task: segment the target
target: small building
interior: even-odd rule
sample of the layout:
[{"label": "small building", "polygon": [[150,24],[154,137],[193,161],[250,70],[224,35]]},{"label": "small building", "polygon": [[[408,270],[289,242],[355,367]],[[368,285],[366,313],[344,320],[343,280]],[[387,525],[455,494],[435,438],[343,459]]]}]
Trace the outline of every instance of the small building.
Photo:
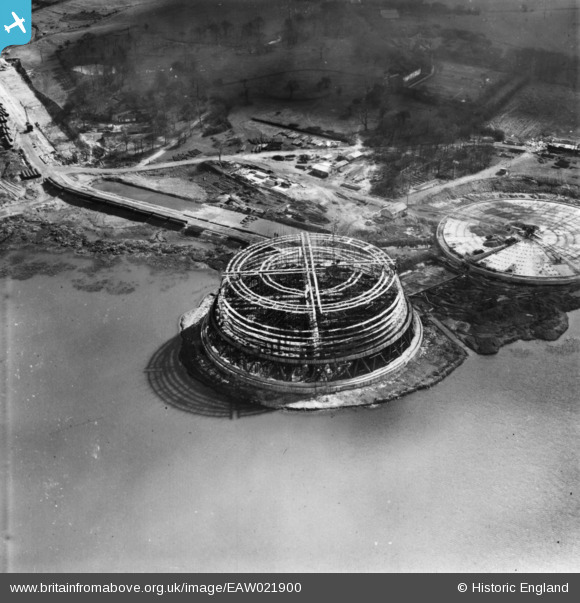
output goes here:
[{"label": "small building", "polygon": [[408,86],[416,81],[421,75],[423,71],[422,67],[415,64],[406,63],[406,64],[391,67],[384,72],[383,80],[386,85],[392,88],[398,88]]},{"label": "small building", "polygon": [[324,163],[320,163],[313,165],[310,174],[322,178],[326,178],[331,174],[332,168],[330,164]]},{"label": "small building", "polygon": [[421,75],[422,71],[422,70],[421,66],[413,71],[403,76],[403,81],[406,85],[407,84]]},{"label": "small building", "polygon": [[347,155],[346,158],[347,161],[351,162],[363,156],[364,154],[363,152],[359,151],[353,151],[353,152]]},{"label": "small building", "polygon": [[24,169],[20,174],[21,180],[28,180],[37,178],[41,177],[41,174],[34,168]]},{"label": "small building", "polygon": [[113,114],[112,118],[114,122],[126,124],[131,123],[136,123],[141,120],[141,115],[134,111],[130,110],[123,110],[125,111],[120,111]]},{"label": "small building", "polygon": [[568,140],[561,140],[555,139],[547,145],[549,152],[554,153],[580,154],[580,145]]},{"label": "small building", "polygon": [[389,218],[394,219],[406,215],[407,211],[407,205],[403,202],[396,202],[390,204],[386,207],[381,210],[381,215]]}]

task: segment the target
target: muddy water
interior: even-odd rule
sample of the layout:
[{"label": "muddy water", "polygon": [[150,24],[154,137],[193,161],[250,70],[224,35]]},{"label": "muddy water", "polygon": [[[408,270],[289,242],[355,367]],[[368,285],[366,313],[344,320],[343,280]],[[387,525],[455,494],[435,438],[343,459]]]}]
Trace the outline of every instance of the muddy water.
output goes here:
[{"label": "muddy water", "polygon": [[[188,383],[175,365],[175,336],[178,317],[218,283],[216,272],[161,272],[124,262],[95,271],[91,262],[61,255],[23,259],[60,265],[48,275],[19,280],[26,270],[0,280],[2,297],[2,347],[7,387],[2,389],[6,431],[1,455],[9,460],[9,483],[2,502],[7,503],[5,551],[10,571],[378,571],[577,570],[579,533],[578,392],[580,351],[580,314],[573,315],[570,330],[557,342],[515,343],[493,357],[473,357],[438,386],[378,409],[311,415],[267,413],[230,420],[227,409],[206,390]],[[171,404],[188,399],[193,412],[186,413]]]},{"label": "muddy water", "polygon": [[196,205],[195,201],[190,201],[143,188],[109,180],[100,180],[91,184],[95,189],[112,193],[129,198],[181,211],[190,210],[194,209]]}]

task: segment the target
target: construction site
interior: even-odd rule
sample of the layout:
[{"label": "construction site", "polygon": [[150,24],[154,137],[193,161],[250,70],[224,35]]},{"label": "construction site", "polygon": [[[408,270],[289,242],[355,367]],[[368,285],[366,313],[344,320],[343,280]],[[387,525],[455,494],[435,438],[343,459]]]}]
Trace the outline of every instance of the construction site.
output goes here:
[{"label": "construction site", "polygon": [[442,250],[452,261],[461,263],[469,269],[511,282],[531,284],[568,284],[577,282],[580,278],[580,207],[568,203],[536,199],[510,199],[506,198],[464,206],[444,219],[438,227],[438,242]]},{"label": "construction site", "polygon": [[377,247],[350,238],[302,233],[252,245],[234,257],[223,274],[221,286],[206,315],[198,316],[201,345],[184,347],[183,354],[196,354],[198,364],[212,382],[220,381],[236,391],[253,388],[259,400],[259,390],[285,394],[324,394],[370,385],[403,366],[419,351],[422,338],[422,325],[405,295],[389,257]]},{"label": "construction site", "polygon": [[[320,396],[388,380],[401,367],[447,345],[455,348],[447,358],[433,359],[418,379],[399,371],[411,388],[454,366],[466,348],[498,350],[498,327],[513,319],[512,313],[492,314],[487,322],[463,311],[462,304],[479,305],[480,280],[504,281],[506,289],[487,288],[486,303],[503,309],[505,299],[535,298],[527,286],[555,287],[552,309],[525,301],[527,326],[510,331],[510,336],[562,331],[562,309],[574,307],[578,280],[578,188],[577,89],[563,77],[553,81],[552,65],[566,55],[528,49],[502,49],[481,33],[468,32],[483,25],[477,14],[381,11],[367,3],[346,3],[329,12],[314,3],[295,3],[287,19],[265,1],[263,14],[232,22],[244,10],[235,2],[224,2],[227,19],[216,30],[217,8],[208,1],[198,25],[169,40],[166,33],[192,9],[180,2],[161,16],[144,4],[75,14],[86,0],[42,6],[35,14],[40,31],[31,46],[11,50],[0,64],[0,133],[5,150],[0,153],[0,215],[15,219],[0,224],[0,240],[54,245],[117,255],[132,251],[201,261],[224,272],[222,286],[203,316],[198,353],[212,380],[275,392],[300,392]],[[104,28],[86,36],[84,21]],[[497,342],[489,348],[478,344],[489,335]],[[406,297],[421,311],[422,327]],[[553,110],[552,92],[561,100],[556,114]],[[66,31],[58,31],[58,19],[71,24]],[[558,318],[558,329],[543,328]],[[129,62],[119,62],[125,48]],[[121,26],[130,26],[131,41]]]},{"label": "construction site", "polygon": [[290,573],[408,572],[527,575],[576,571],[578,558],[578,402],[580,351],[580,91],[577,0],[32,0],[31,43],[4,48],[0,62],[0,425],[2,503],[0,573]]}]

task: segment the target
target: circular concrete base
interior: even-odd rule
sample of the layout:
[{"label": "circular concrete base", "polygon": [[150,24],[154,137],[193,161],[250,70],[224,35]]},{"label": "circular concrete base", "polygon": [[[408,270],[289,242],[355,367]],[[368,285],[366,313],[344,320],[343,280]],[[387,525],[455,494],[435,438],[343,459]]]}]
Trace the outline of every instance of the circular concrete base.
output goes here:
[{"label": "circular concrete base", "polygon": [[568,284],[580,281],[580,207],[567,203],[536,199],[505,198],[481,202],[464,206],[442,220],[437,229],[437,240],[444,254],[453,261],[466,267],[471,271],[511,282],[542,285]]}]

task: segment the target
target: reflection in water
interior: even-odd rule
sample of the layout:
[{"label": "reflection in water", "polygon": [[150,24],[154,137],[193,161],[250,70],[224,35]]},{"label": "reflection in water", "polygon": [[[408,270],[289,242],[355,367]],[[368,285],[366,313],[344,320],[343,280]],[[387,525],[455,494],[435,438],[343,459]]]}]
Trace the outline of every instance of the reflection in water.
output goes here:
[{"label": "reflection in water", "polygon": [[251,404],[237,401],[226,395],[216,391],[190,376],[180,361],[181,337],[177,335],[159,348],[149,362],[145,370],[150,387],[158,397],[166,403],[185,411],[204,416],[234,418],[254,415],[272,411],[256,404]]}]

